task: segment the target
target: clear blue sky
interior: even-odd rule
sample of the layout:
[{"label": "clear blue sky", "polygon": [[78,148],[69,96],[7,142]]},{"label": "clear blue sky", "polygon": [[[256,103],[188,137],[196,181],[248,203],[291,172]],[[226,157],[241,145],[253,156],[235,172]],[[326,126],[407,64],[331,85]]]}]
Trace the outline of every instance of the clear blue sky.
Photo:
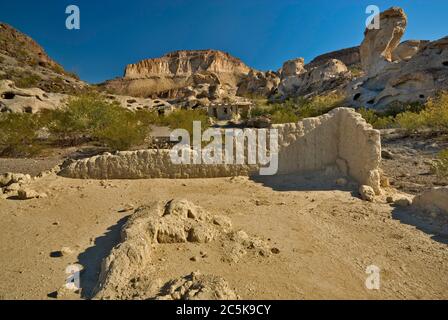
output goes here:
[{"label": "clear blue sky", "polygon": [[[308,61],[320,54],[334,50],[357,45],[362,41],[366,16],[365,11],[368,4],[378,5],[382,11],[394,5],[402,6],[410,19],[404,39],[437,39],[448,35],[448,0],[397,0],[393,1],[379,0],[231,0],[74,0],[20,0],[10,1],[0,0],[0,21],[6,22],[32,37],[45,48],[49,55],[59,62],[68,70],[78,73],[82,79],[91,82],[98,82],[122,75],[125,65],[145,58],[158,57],[169,51],[184,49],[217,49],[225,51],[241,59],[250,66],[260,70],[277,70],[285,60],[302,56]],[[65,7],[70,4],[78,5],[81,12],[81,31],[70,31],[65,28]]]}]

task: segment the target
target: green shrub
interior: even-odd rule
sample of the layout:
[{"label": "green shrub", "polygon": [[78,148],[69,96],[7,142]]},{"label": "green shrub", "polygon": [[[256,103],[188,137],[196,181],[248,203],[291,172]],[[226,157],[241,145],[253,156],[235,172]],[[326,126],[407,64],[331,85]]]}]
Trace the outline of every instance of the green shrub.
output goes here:
[{"label": "green shrub", "polygon": [[448,149],[444,150],[439,153],[437,158],[434,162],[432,166],[432,172],[436,174],[437,176],[442,177],[448,177]]},{"label": "green shrub", "polygon": [[170,113],[160,118],[158,124],[170,127],[172,129],[183,129],[187,130],[192,137],[193,129],[193,121],[200,121],[202,130],[206,130],[209,126],[208,117],[207,112],[203,110],[199,110],[177,110]]},{"label": "green shrub", "polygon": [[400,127],[412,131],[426,128],[435,130],[448,131],[448,93],[444,92],[440,92],[434,99],[431,99],[426,103],[421,111],[408,111],[401,113],[396,116],[396,121]]},{"label": "green shrub", "polygon": [[28,88],[37,87],[37,86],[42,79],[41,78],[41,77],[35,74],[29,73],[25,73],[24,75],[14,80],[16,86],[20,88]]},{"label": "green shrub", "polygon": [[87,141],[96,141],[114,150],[123,150],[130,147],[143,144],[149,133],[150,128],[146,122],[139,119],[142,113],[134,113],[123,108],[116,102],[109,102],[100,95],[95,93],[87,93],[71,99],[68,101],[67,106],[61,109],[44,112],[42,116],[54,142],[64,145],[75,145]]},{"label": "green shrub", "polygon": [[337,107],[342,106],[343,96],[335,94],[329,94],[331,95],[316,96],[312,98],[305,98],[301,97],[293,99],[289,99],[281,103],[276,103],[265,105],[256,104],[258,105],[251,110],[251,117],[262,116],[266,116],[271,118],[273,124],[282,123],[287,123],[296,122],[304,118],[320,116]]},{"label": "green shrub", "polygon": [[376,113],[374,110],[362,108],[357,110],[357,112],[361,114],[364,119],[376,129],[383,129],[395,127],[395,119],[391,116],[384,116],[386,115]]},{"label": "green shrub", "polygon": [[34,114],[9,114],[0,114],[0,156],[30,156],[39,152],[42,147],[37,140],[38,136],[38,130],[40,126],[39,117]]}]

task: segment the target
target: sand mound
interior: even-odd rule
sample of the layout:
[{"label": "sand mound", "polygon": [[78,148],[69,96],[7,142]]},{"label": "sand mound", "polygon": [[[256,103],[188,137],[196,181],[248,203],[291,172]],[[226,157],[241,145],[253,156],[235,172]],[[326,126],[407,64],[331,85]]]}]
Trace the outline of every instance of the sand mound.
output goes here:
[{"label": "sand mound", "polygon": [[263,240],[250,236],[245,231],[232,231],[232,223],[228,217],[217,215],[212,215],[201,208],[185,200],[172,200],[167,202],[160,201],[138,208],[123,227],[121,237],[121,243],[112,250],[110,254],[103,262],[102,269],[96,291],[96,299],[149,299],[153,298],[170,299],[233,299],[236,295],[229,289],[226,280],[213,275],[201,275],[197,273],[169,282],[166,286],[161,285],[162,281],[156,277],[156,269],[151,262],[151,256],[159,246],[177,243],[189,243],[203,244],[215,241],[220,242],[222,249],[222,262],[237,262],[249,252],[265,257],[270,256],[271,250]]}]

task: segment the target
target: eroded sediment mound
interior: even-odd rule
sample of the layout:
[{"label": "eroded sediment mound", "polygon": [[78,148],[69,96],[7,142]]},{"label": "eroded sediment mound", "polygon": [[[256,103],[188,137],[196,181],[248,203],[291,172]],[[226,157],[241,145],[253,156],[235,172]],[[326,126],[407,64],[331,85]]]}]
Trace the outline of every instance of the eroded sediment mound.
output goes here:
[{"label": "eroded sediment mound", "polygon": [[236,296],[224,279],[213,275],[200,275],[196,273],[179,280],[169,281],[166,285],[159,279],[151,257],[160,245],[192,242],[190,243],[202,244],[215,241],[220,244],[223,262],[237,262],[243,257],[251,252],[259,256],[267,257],[271,255],[271,250],[264,241],[248,235],[243,231],[233,232],[230,219],[224,216],[214,216],[197,206],[185,200],[173,200],[166,202],[157,202],[137,209],[123,228],[121,238],[121,243],[113,249],[109,256],[104,260],[97,288],[96,299],[150,299],[154,298],[173,299],[234,299]]}]

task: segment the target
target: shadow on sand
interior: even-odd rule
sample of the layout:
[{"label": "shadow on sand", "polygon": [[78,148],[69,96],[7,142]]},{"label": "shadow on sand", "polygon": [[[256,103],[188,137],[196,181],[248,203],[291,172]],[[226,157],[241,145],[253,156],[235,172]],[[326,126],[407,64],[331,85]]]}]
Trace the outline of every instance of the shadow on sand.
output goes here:
[{"label": "shadow on sand", "polygon": [[93,246],[90,247],[78,256],[79,263],[85,267],[81,274],[81,278],[82,298],[89,299],[93,297],[95,286],[96,286],[101,268],[101,264],[104,258],[108,256],[113,248],[119,243],[121,230],[128,218],[129,217],[124,217],[116,224],[108,228],[105,234],[96,238]]},{"label": "shadow on sand", "polygon": [[418,209],[412,207],[398,207],[398,206],[393,209],[392,214],[392,218],[399,221],[404,224],[410,225],[415,227],[419,230],[429,235],[433,240],[443,244],[448,244],[448,226],[440,224],[436,220],[428,218],[424,220],[423,216],[418,216]]},{"label": "shadow on sand", "polygon": [[341,186],[336,183],[338,177],[332,176],[328,176],[318,170],[317,172],[310,172],[298,174],[277,175],[269,176],[262,176],[258,175],[249,177],[251,180],[275,191],[332,191],[337,190],[351,192],[355,195],[357,194],[349,180],[345,186]]}]

